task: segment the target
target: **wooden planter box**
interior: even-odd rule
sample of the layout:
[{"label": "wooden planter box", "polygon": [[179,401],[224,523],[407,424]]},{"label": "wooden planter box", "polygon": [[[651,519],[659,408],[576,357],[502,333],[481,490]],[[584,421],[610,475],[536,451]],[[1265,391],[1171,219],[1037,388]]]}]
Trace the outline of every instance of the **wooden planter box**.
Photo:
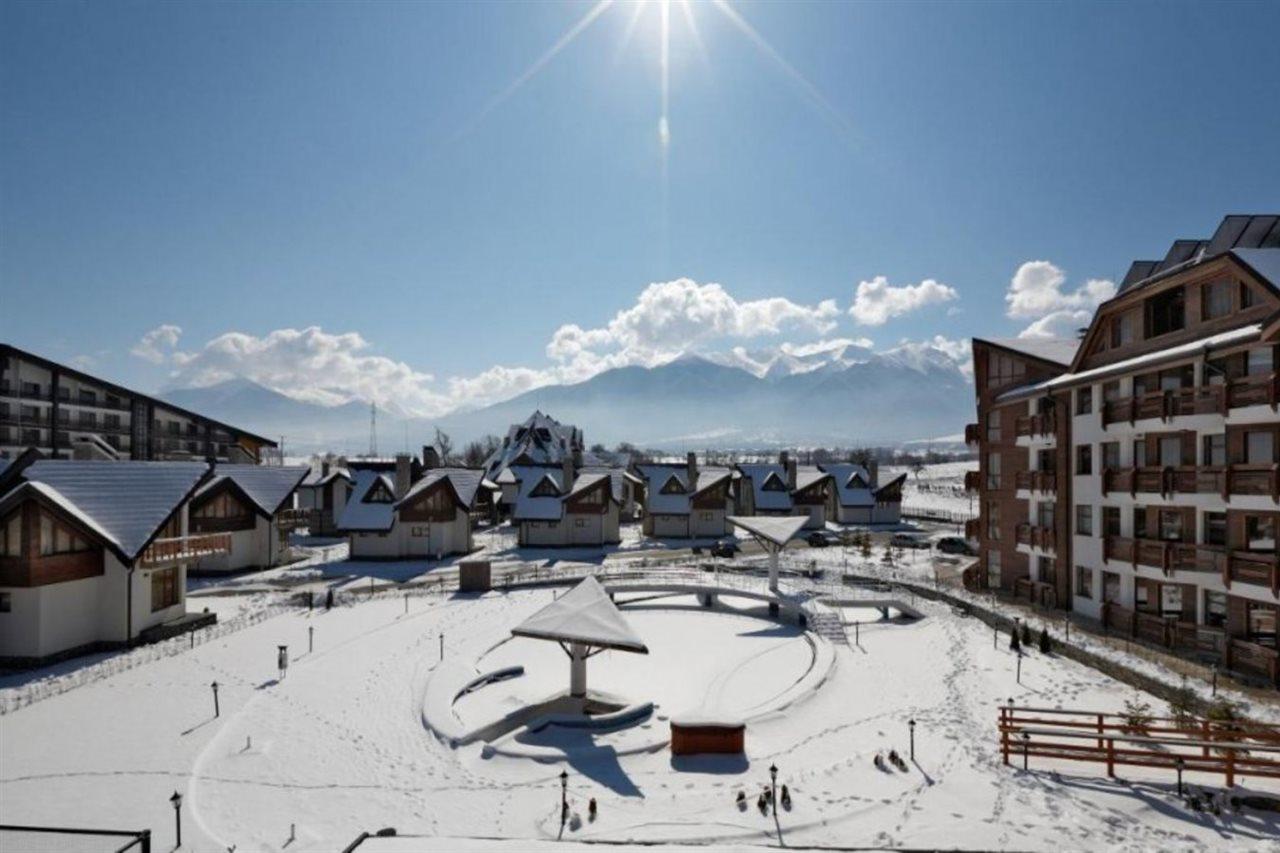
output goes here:
[{"label": "wooden planter box", "polygon": [[671,755],[715,754],[742,754],[744,750],[745,724],[729,722],[681,721],[671,720]]}]

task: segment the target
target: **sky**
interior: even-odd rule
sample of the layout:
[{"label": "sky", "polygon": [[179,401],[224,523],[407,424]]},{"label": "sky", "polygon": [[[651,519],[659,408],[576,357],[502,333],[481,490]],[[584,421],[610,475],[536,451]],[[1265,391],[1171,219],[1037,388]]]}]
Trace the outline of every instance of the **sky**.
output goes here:
[{"label": "sky", "polygon": [[878,349],[935,346],[963,361],[971,337],[1072,334],[1138,257],[1161,257],[1174,238],[1208,236],[1224,214],[1280,210],[1280,3],[803,3],[557,0],[543,3],[3,3],[0,7],[0,339],[147,391],[245,377],[320,403],[374,399],[424,416],[504,398],[539,384],[579,381],[615,365],[659,363],[687,350],[753,359],[850,340]]}]

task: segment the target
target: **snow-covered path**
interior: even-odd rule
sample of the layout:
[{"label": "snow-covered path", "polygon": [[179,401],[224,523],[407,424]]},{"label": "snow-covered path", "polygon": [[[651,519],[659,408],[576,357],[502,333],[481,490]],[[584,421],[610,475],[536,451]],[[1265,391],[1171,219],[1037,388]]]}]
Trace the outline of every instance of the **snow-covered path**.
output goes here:
[{"label": "snow-covered path", "polygon": [[[393,825],[403,833],[455,836],[556,837],[560,765],[481,755],[479,745],[451,751],[422,728],[422,696],[444,632],[446,655],[476,661],[519,620],[551,599],[551,590],[468,598],[413,598],[406,616],[402,599],[381,598],[327,612],[288,612],[183,654],[157,660],[0,717],[0,822],[152,828],[163,850],[173,823],[168,797],[175,789],[184,793],[184,847],[204,851],[281,849],[295,823],[298,838],[289,851],[338,849],[364,830]],[[916,624],[864,624],[857,647],[836,649],[837,664],[827,681],[808,698],[749,726],[746,762],[673,759],[668,752],[616,757],[603,750],[569,764],[571,805],[581,814],[588,796],[600,801],[600,819],[573,827],[567,835],[584,838],[768,843],[775,835],[773,819],[734,805],[734,794],[745,789],[752,804],[772,761],[793,793],[794,808],[779,815],[785,841],[810,844],[1039,849],[1272,849],[1280,824],[1251,814],[1215,816],[1187,813],[1171,794],[1171,780],[1111,782],[1092,769],[1019,770],[1000,766],[995,727],[996,707],[1002,701],[1116,710],[1134,691],[1073,662],[1032,653],[1024,661],[1022,688],[1013,683],[1014,656],[983,626],[935,605],[923,605],[929,618]],[[907,750],[906,720],[917,719],[917,765],[907,773],[878,771],[871,761],[877,751]],[[276,644],[288,643],[293,660],[285,680],[276,684]],[[213,719],[209,682],[220,683],[221,717]],[[315,652],[307,653],[307,627],[315,627]],[[699,624],[697,643],[714,643]],[[642,695],[643,682],[624,686]],[[676,660],[670,678],[684,676]]]}]

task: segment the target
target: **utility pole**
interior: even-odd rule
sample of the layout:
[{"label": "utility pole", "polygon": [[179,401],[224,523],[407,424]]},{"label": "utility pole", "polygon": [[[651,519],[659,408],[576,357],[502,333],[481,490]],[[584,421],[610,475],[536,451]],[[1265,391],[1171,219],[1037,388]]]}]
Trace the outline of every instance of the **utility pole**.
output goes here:
[{"label": "utility pole", "polygon": [[377,409],[376,402],[371,402],[370,407],[370,430],[369,453],[370,457],[376,458],[377,454]]}]

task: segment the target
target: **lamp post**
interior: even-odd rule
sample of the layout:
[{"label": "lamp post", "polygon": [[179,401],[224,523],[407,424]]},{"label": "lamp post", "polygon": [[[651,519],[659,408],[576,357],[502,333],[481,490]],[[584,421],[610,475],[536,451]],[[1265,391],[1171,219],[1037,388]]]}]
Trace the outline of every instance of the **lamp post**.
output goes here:
[{"label": "lamp post", "polygon": [[777,796],[776,785],[776,780],[778,769],[775,764],[771,764],[769,770],[771,781],[772,800],[774,805],[775,813],[776,813]]},{"label": "lamp post", "polygon": [[561,819],[563,824],[567,818],[568,811],[567,800],[567,786],[568,776],[567,771],[563,769],[559,777],[562,789],[562,800]]},{"label": "lamp post", "polygon": [[314,626],[308,626],[308,638],[309,642],[308,649],[308,653],[313,652]]},{"label": "lamp post", "polygon": [[181,824],[180,809],[182,801],[182,795],[175,790],[169,801],[173,806],[175,814],[176,842],[176,847],[181,847],[182,843],[181,836]]},{"label": "lamp post", "polygon": [[1028,770],[1028,750],[1030,735],[1024,731],[1021,735],[1023,749],[1024,765],[1024,771]]},{"label": "lamp post", "polygon": [[1185,761],[1183,757],[1179,756],[1176,760],[1177,778],[1178,792],[1179,796],[1183,796],[1183,780],[1182,778]]},{"label": "lamp post", "polygon": [[1212,696],[1216,697],[1217,692],[1218,670],[1218,666],[1216,663],[1212,665]]},{"label": "lamp post", "polygon": [[220,711],[218,693],[219,686],[216,680],[211,683],[211,687],[215,709],[215,718],[220,717]]},{"label": "lamp post", "polygon": [[916,725],[916,722],[913,718],[908,721],[910,744],[910,756],[913,761],[915,760],[914,751],[914,733]]}]

